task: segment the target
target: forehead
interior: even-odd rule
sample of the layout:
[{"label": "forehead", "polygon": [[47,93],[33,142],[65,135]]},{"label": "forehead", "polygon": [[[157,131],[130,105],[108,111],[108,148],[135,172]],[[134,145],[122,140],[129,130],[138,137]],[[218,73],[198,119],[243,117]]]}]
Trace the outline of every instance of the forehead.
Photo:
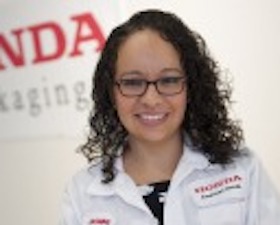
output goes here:
[{"label": "forehead", "polygon": [[179,53],[177,51],[171,43],[162,38],[158,32],[151,30],[147,29],[145,30],[137,31],[131,35],[124,41],[120,47],[118,52],[118,56],[116,64],[116,70],[117,74],[127,72],[130,70],[136,70],[145,73],[155,73],[159,72],[165,68],[172,68],[181,69]]}]

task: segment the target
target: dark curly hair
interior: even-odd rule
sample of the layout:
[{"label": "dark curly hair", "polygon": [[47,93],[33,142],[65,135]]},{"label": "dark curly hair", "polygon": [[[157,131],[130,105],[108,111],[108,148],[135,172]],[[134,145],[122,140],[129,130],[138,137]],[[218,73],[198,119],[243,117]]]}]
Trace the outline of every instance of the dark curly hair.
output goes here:
[{"label": "dark curly hair", "polygon": [[127,38],[136,32],[145,29],[149,29],[159,33],[161,37],[173,45],[179,54],[182,66],[186,73],[188,97],[187,104],[187,108],[182,126],[183,130],[187,133],[191,140],[195,150],[200,151],[208,158],[211,163],[217,163],[223,165],[229,164],[238,153],[243,139],[242,131],[237,122],[229,118],[228,111],[228,107],[231,103],[230,97],[231,93],[231,87],[226,83],[221,81],[220,76],[221,72],[217,63],[213,60],[208,51],[205,42],[201,36],[187,27],[180,19],[173,14],[157,10],[146,10],[148,11],[139,12],[134,15],[126,22],[114,29],[108,38],[96,68],[93,80],[93,86],[92,99],[95,104],[90,116],[90,126],[91,130],[86,143],[81,147],[81,151],[89,161],[93,160],[100,157],[103,166],[104,184],[113,180],[115,176],[114,165],[115,160],[119,155],[118,149],[126,144],[126,140],[127,132],[121,123],[113,106],[113,97],[114,77],[118,51]]}]

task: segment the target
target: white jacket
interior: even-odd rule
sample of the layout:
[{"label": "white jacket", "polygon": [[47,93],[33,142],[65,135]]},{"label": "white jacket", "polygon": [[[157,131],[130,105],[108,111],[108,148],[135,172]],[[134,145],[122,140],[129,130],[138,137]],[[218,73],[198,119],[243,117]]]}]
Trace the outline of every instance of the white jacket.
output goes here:
[{"label": "white jacket", "polygon": [[[224,168],[219,165],[210,164],[206,158],[200,153],[195,152],[185,147],[184,152],[171,181],[165,200],[164,213],[164,225],[275,225],[280,224],[280,204],[278,196],[256,158],[250,153],[237,158],[234,163]],[[88,167],[75,175],[67,187],[62,202],[62,220],[60,225],[154,225],[159,224],[146,205],[137,187],[130,177],[124,172],[122,164],[122,158],[118,158],[116,164],[117,176],[113,182],[109,184],[101,184],[102,176],[99,165]]]}]

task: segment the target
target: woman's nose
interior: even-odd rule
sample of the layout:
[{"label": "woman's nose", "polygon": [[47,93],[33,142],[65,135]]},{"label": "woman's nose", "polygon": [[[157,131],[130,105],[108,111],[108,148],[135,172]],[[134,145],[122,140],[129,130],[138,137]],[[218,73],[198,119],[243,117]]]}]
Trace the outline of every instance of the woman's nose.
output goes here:
[{"label": "woman's nose", "polygon": [[141,102],[146,104],[149,105],[153,106],[159,104],[162,100],[162,96],[158,91],[155,84],[151,84],[147,86],[147,90],[146,91],[141,97]]}]

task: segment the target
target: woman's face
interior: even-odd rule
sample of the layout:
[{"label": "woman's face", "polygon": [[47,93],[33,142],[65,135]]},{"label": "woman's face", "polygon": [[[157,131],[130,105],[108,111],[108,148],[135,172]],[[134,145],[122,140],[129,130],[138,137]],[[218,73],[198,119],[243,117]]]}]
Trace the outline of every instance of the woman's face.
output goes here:
[{"label": "woman's face", "polygon": [[[179,54],[171,44],[160,37],[159,33],[149,30],[141,30],[131,35],[120,47],[116,64],[116,70],[115,79],[120,85],[115,85],[114,90],[115,106],[120,120],[127,131],[129,139],[133,139],[137,141],[157,143],[163,143],[173,138],[178,138],[181,132],[180,128],[183,121],[186,108],[186,95],[185,74],[181,66]],[[125,96],[122,94],[139,94],[141,87],[145,81],[153,81],[160,79],[159,90],[168,93],[168,95],[160,94],[154,85],[149,85],[145,92],[137,96]],[[121,93],[120,87],[125,89],[125,93]]]}]

